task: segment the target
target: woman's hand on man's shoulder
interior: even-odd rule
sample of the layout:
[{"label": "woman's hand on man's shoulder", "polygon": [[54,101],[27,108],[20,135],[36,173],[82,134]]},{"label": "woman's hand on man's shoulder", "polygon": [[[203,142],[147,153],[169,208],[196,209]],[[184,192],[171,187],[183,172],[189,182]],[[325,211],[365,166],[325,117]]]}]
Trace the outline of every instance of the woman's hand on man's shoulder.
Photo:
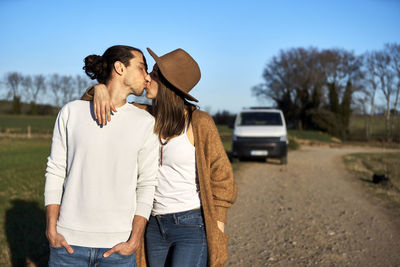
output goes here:
[{"label": "woman's hand on man's shoulder", "polygon": [[94,86],[94,100],[93,98],[94,112],[95,118],[97,119],[99,124],[103,125],[107,125],[107,121],[111,121],[111,109],[113,112],[117,112],[116,108],[115,107],[111,101],[110,95],[105,84],[97,84],[95,85]]}]

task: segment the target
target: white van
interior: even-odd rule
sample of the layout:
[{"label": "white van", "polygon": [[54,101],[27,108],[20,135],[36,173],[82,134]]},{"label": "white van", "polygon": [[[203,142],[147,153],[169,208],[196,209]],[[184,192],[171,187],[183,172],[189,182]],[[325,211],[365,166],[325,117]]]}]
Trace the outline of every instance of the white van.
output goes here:
[{"label": "white van", "polygon": [[288,142],[286,125],[284,116],[281,110],[268,108],[254,107],[253,108],[245,109],[238,113],[235,120],[232,141],[232,156],[238,158],[249,157],[266,158],[268,157],[279,158],[282,164],[287,164],[287,150]]}]

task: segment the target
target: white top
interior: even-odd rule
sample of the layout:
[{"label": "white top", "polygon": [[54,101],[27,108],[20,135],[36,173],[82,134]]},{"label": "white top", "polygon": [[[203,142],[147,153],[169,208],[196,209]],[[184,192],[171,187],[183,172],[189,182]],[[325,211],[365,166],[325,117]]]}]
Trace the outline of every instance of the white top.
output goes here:
[{"label": "white top", "polygon": [[93,247],[109,248],[128,239],[132,229],[132,223],[134,214],[148,218],[152,208],[156,180],[159,142],[157,136],[153,133],[154,119],[150,114],[128,103],[117,109],[111,121],[104,127],[99,126],[93,116],[92,102],[78,100],[66,104],[59,113],[55,125],[50,156],[47,162],[45,192],[45,205],[54,204],[61,204],[57,229],[65,238],[70,245]]},{"label": "white top", "polygon": [[166,145],[161,146],[162,152],[162,158],[160,158],[160,163],[162,159],[162,164],[160,164],[158,174],[158,185],[156,188],[152,213],[152,215],[157,215],[173,213],[185,211],[200,207],[201,203],[199,193],[199,187],[196,172],[195,148],[190,142],[187,135],[187,128],[186,126],[184,134],[171,139]]}]

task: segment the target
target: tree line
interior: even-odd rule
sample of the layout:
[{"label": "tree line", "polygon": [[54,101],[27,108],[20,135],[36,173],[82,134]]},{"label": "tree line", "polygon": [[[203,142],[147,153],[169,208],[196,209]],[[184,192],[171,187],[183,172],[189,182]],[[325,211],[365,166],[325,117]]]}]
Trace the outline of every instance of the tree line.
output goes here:
[{"label": "tree line", "polygon": [[39,102],[43,103],[45,98],[52,106],[55,106],[59,108],[68,102],[80,98],[86,88],[93,83],[87,76],[83,75],[75,75],[77,76],[53,74],[45,76],[41,74],[35,75],[26,75],[15,71],[4,74],[3,81],[1,81],[3,96],[12,101],[12,108],[9,113],[17,114],[21,114],[21,103],[24,102],[30,103],[30,109],[29,113],[34,115],[38,114],[38,104]]},{"label": "tree line", "polygon": [[259,98],[272,99],[276,106],[284,112],[287,121],[299,129],[320,130],[345,139],[349,132],[350,117],[356,108],[369,117],[366,127],[366,138],[368,139],[371,133],[371,117],[375,115],[378,90],[385,98],[385,121],[386,139],[390,142],[393,135],[393,116],[398,115],[398,111],[400,88],[400,44],[393,43],[384,45],[381,50],[371,51],[358,55],[351,51],[340,49],[297,48],[282,50],[268,62],[263,72],[264,82],[253,87],[251,92]]}]

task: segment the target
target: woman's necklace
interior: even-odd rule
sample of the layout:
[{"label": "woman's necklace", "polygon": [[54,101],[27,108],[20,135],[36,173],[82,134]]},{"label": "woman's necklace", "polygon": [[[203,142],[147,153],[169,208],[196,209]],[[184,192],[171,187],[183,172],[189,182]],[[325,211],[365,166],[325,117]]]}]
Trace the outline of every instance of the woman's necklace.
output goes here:
[{"label": "woman's necklace", "polygon": [[162,166],[163,160],[163,146],[165,145],[161,144],[160,149],[160,155],[159,166]]},{"label": "woman's necklace", "polygon": [[166,144],[167,144],[168,140],[169,139],[165,139],[165,141],[163,141],[160,137],[160,144],[161,142],[160,151],[160,155],[159,166],[162,166],[163,162],[163,149]]}]

